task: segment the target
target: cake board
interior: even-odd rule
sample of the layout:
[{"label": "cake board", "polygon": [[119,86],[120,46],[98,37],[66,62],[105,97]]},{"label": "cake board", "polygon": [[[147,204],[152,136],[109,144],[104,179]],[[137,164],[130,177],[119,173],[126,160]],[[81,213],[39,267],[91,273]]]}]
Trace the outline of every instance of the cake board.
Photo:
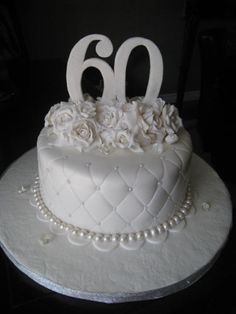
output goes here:
[{"label": "cake board", "polygon": [[[2,177],[0,184],[0,239],[1,247],[12,262],[24,273],[39,284],[59,293],[77,298],[108,303],[115,303],[154,299],[166,296],[186,288],[202,277],[210,268],[216,260],[227,239],[232,222],[232,211],[230,197],[224,184],[214,170],[204,161],[194,154],[192,161],[192,177],[191,182],[193,197],[193,207],[191,213],[186,219],[185,227],[178,232],[169,232],[168,238],[163,242],[157,245],[146,243],[139,250],[131,251],[119,247],[109,252],[101,252],[95,249],[92,244],[80,247],[70,244],[65,235],[52,233],[47,222],[37,220],[37,209],[29,203],[29,192],[19,194],[20,186],[28,187],[32,184],[37,173],[37,164],[36,149],[32,149],[12,164]],[[44,241],[45,237],[49,241]]]}]

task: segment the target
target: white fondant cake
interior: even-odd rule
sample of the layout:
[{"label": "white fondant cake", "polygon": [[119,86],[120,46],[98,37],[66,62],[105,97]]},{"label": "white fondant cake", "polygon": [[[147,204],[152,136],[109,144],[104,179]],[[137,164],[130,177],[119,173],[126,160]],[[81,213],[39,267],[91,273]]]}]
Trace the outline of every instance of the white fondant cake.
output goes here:
[{"label": "white fondant cake", "polygon": [[150,151],[142,153],[136,153],[124,150],[118,150],[110,155],[105,155],[97,151],[82,153],[70,147],[57,147],[53,145],[53,141],[48,135],[45,128],[41,133],[38,140],[38,151],[39,173],[42,197],[48,208],[59,218],[63,221],[76,226],[96,232],[109,233],[118,233],[143,231],[164,222],[171,217],[182,204],[185,198],[189,176],[189,168],[191,153],[191,144],[189,136],[186,131],[182,130],[179,142],[172,145],[167,144],[161,154]]},{"label": "white fondant cake", "polygon": [[[155,80],[160,79],[156,84],[156,89],[160,88],[162,77],[162,60],[158,48],[151,42],[142,38],[133,38],[125,42],[118,51],[115,62],[114,81],[110,82],[112,71],[105,62],[94,58],[82,62],[79,51],[85,54],[88,44],[94,39],[100,40],[96,50],[98,54],[102,44],[109,40],[101,35],[92,35],[84,38],[73,48],[68,63],[67,72],[68,90],[71,97],[69,102],[62,102],[52,107],[45,119],[45,127],[40,134],[37,142],[40,190],[36,194],[36,200],[43,213],[49,216],[52,222],[58,223],[60,227],[86,238],[118,241],[127,239],[136,240],[153,237],[178,224],[191,207],[191,198],[188,189],[190,174],[190,163],[192,152],[190,136],[184,128],[175,107],[156,97]],[[125,69],[129,54],[133,48],[140,44],[147,48],[153,67],[156,61],[160,73],[156,76],[152,66],[147,92],[144,98],[127,99],[123,97],[120,70]],[[105,83],[110,84],[110,93],[106,85],[102,98],[95,100],[88,96],[84,97],[79,90],[76,94],[75,81],[80,86],[82,72],[89,66],[100,67]],[[121,53],[126,54],[123,59]]]}]

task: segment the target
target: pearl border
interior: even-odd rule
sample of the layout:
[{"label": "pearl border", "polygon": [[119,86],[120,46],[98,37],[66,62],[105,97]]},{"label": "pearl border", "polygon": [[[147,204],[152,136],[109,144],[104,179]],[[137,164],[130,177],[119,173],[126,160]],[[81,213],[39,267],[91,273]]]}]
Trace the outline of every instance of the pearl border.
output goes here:
[{"label": "pearl border", "polygon": [[136,232],[128,233],[98,233],[72,225],[63,221],[53,214],[44,203],[40,190],[39,176],[37,176],[34,183],[32,191],[37,207],[41,213],[48,221],[52,223],[60,229],[69,232],[73,235],[78,237],[97,242],[105,242],[122,243],[136,241],[141,241],[150,239],[162,234],[174,228],[183,221],[190,211],[192,206],[192,201],[190,184],[188,184],[187,190],[185,198],[181,207],[175,211],[174,215],[172,216],[164,222],[155,226],[151,228]]}]

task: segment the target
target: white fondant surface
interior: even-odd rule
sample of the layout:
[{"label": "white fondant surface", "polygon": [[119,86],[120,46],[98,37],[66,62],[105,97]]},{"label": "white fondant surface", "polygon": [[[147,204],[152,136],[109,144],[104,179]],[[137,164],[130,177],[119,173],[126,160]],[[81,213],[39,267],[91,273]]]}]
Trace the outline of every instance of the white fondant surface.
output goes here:
[{"label": "white fondant surface", "polygon": [[[36,217],[37,210],[29,204],[27,193],[19,194],[17,189],[22,185],[27,186],[32,183],[37,172],[37,165],[36,150],[31,150],[20,158],[9,168],[0,181],[0,237],[1,245],[6,253],[18,268],[40,284],[60,293],[80,298],[110,303],[157,298],[174,292],[188,286],[201,276],[209,267],[226,240],[232,223],[232,212],[229,194],[223,183],[213,169],[194,154],[192,162],[192,178],[193,202],[195,209],[195,214],[188,218],[184,229],[171,235],[167,241],[158,245],[146,244],[136,251],[130,251],[119,248],[107,253],[97,251],[92,245],[81,247],[71,245],[64,236],[56,235],[49,231],[47,223],[40,222]],[[211,206],[203,206],[204,203]]]},{"label": "white fondant surface", "polygon": [[95,151],[82,153],[71,147],[58,147],[53,145],[54,136],[49,136],[44,128],[39,136],[37,145],[38,151],[39,173],[41,193],[44,201],[49,210],[64,222],[96,232],[111,233],[135,232],[147,229],[159,224],[170,218],[182,204],[185,197],[190,174],[189,168],[192,151],[191,140],[187,131],[180,132],[179,141],[173,145],[165,144],[162,154],[151,151],[136,153],[120,149],[108,156]]}]

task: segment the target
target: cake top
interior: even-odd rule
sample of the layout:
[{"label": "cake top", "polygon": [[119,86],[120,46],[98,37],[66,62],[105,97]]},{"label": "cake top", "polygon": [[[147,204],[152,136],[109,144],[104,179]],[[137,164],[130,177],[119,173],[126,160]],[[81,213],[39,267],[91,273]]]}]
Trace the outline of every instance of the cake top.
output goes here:
[{"label": "cake top", "polygon": [[[107,155],[117,149],[128,149],[135,152],[142,152],[150,148],[154,151],[162,152],[164,143],[172,144],[178,141],[178,133],[183,124],[174,105],[167,104],[158,96],[161,85],[163,73],[163,63],[159,48],[151,41],[144,38],[136,37],[126,40],[117,51],[114,64],[114,70],[103,60],[99,58],[92,58],[85,60],[86,51],[91,42],[97,41],[96,52],[99,57],[105,58],[112,54],[113,48],[111,41],[104,35],[95,34],[84,37],[73,48],[68,59],[67,70],[67,85],[70,98],[68,102],[62,102],[53,106],[45,118],[45,126],[48,130],[48,134],[53,136],[55,145],[62,146],[73,146],[81,152],[97,149]],[[145,46],[149,54],[150,64],[149,78],[145,96],[127,99],[125,88],[125,80],[127,63],[131,52],[136,46]],[[100,71],[104,82],[104,88],[102,96],[96,99],[82,93],[81,83],[83,72],[89,67],[95,67]]]}]

